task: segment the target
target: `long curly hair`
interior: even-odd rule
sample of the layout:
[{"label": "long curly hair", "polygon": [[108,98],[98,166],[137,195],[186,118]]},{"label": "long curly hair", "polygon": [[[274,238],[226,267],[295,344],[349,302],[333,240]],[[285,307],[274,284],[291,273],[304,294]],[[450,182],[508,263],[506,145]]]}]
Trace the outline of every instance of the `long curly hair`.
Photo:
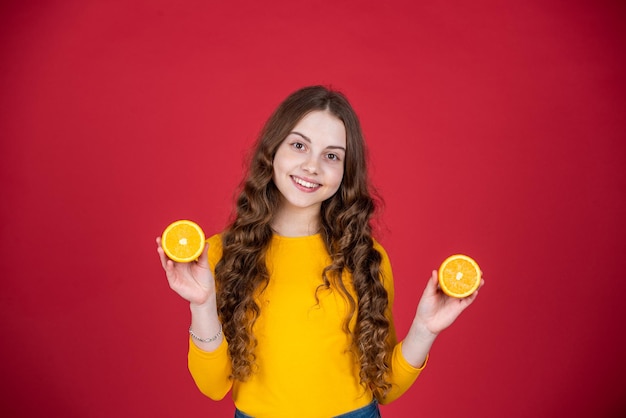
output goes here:
[{"label": "long curly hair", "polygon": [[[254,325],[261,312],[255,300],[255,293],[265,288],[270,280],[265,261],[266,252],[273,235],[271,223],[281,201],[280,193],[273,182],[273,160],[278,147],[302,118],[312,111],[327,110],[343,122],[346,130],[346,150],[344,174],[340,188],[334,195],[322,203],[320,217],[320,233],[332,261],[323,271],[321,288],[337,288],[350,307],[342,329],[349,334],[360,365],[360,382],[379,398],[384,397],[390,388],[387,376],[392,348],[389,341],[390,324],[385,314],[389,307],[387,292],[383,285],[380,268],[382,256],[374,247],[371,222],[376,207],[374,195],[368,180],[365,145],[358,117],[343,94],[322,86],[310,86],[294,92],[278,106],[261,131],[254,148],[247,175],[242,184],[232,221],[222,235],[223,255],[215,269],[218,297],[218,309],[232,364],[232,378],[243,382],[254,372],[256,339],[253,332]],[[351,273],[356,299],[350,295],[344,282],[347,274]]]}]

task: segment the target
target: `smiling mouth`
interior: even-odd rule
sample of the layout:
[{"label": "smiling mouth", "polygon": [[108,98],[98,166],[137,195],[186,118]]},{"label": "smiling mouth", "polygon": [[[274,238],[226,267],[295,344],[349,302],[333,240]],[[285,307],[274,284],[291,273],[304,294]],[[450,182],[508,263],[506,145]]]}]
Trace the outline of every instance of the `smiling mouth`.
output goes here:
[{"label": "smiling mouth", "polygon": [[295,183],[308,189],[314,189],[318,188],[322,185],[320,184],[308,182],[304,180],[297,177],[292,176],[292,179]]}]

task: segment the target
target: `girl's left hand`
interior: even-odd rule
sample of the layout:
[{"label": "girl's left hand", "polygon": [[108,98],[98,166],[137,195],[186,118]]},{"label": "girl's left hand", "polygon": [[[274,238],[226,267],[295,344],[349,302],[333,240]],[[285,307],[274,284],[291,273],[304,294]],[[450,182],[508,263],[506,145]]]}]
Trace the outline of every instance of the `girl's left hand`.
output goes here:
[{"label": "girl's left hand", "polygon": [[423,293],[418,305],[415,317],[414,322],[418,323],[426,330],[435,336],[452,324],[456,319],[468,306],[472,304],[478,295],[479,290],[483,285],[485,281],[481,279],[480,287],[474,293],[467,297],[459,299],[448,296],[439,288],[437,271],[433,270],[432,274]]}]

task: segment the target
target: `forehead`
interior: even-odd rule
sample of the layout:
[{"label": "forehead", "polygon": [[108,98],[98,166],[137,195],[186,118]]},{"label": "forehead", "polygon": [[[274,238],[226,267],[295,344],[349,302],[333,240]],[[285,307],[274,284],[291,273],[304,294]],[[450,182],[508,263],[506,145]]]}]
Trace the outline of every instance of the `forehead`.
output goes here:
[{"label": "forehead", "polygon": [[303,135],[312,142],[318,142],[322,145],[329,146],[340,146],[345,148],[346,144],[346,130],[343,122],[338,118],[328,111],[312,111],[304,116],[292,129],[292,133],[298,133]]}]

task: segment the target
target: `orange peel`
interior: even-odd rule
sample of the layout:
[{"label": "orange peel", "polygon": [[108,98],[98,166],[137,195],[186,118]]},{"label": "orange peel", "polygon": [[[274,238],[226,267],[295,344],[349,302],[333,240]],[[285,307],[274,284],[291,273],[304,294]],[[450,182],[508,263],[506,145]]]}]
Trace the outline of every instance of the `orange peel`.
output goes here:
[{"label": "orange peel", "polygon": [[480,285],[482,277],[482,273],[476,261],[472,258],[463,254],[454,254],[444,260],[438,270],[438,277],[440,288],[446,295],[457,298],[464,298],[474,293]]},{"label": "orange peel", "polygon": [[189,220],[178,220],[167,226],[162,235],[161,240],[161,245],[166,255],[172,260],[176,262],[190,262],[198,259],[204,249],[206,240],[204,232],[198,224]]}]

